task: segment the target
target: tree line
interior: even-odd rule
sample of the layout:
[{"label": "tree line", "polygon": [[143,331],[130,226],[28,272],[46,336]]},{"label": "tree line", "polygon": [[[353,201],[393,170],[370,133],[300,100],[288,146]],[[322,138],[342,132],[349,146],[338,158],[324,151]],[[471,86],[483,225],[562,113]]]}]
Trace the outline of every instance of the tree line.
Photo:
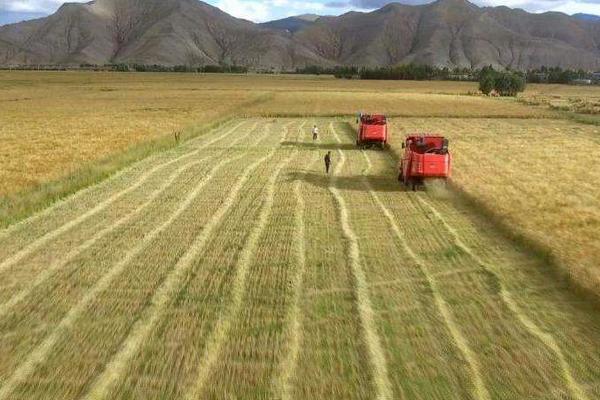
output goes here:
[{"label": "tree line", "polygon": [[181,65],[169,66],[154,64],[150,65],[144,64],[113,64],[111,66],[114,71],[123,72],[165,72],[188,73],[247,73],[249,69],[247,67],[235,65],[211,65],[197,66]]},{"label": "tree line", "polygon": [[419,64],[405,64],[396,66],[380,67],[335,66],[335,67],[308,66],[296,69],[294,73],[301,74],[328,75],[333,75],[337,78],[352,79],[387,80],[473,80],[472,71],[464,68],[457,68],[451,69]]},{"label": "tree line", "polygon": [[[405,80],[462,80],[478,82],[481,76],[489,71],[490,66],[479,69],[438,67],[412,63],[403,65],[380,67],[372,67],[340,66],[332,67],[308,66],[295,69],[296,74],[334,75],[338,78],[355,79]],[[523,72],[507,70],[505,72],[516,74],[525,79],[526,83],[562,83],[567,84],[579,80],[600,81],[600,73],[595,73],[582,70],[564,69],[560,67],[545,67],[541,67]]]},{"label": "tree line", "polygon": [[567,84],[579,80],[583,80],[600,81],[600,74],[581,70],[563,69],[560,67],[547,67],[543,66],[540,68],[534,69],[530,69],[527,74],[527,79],[528,83],[546,83]]}]

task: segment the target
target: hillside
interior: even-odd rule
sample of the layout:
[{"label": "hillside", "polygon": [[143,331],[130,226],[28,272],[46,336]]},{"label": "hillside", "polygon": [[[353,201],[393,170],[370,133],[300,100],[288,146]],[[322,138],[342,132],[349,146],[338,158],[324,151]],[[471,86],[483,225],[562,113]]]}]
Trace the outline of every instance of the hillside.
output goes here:
[{"label": "hillside", "polygon": [[594,69],[600,67],[600,24],[583,21],[559,13],[530,14],[520,10],[513,10],[506,7],[480,8],[463,0],[441,0],[431,4],[420,6],[408,6],[395,3],[368,14],[353,12],[334,18],[321,18],[313,25],[298,33],[298,39],[314,52],[339,64],[369,65],[373,66],[412,62],[443,66],[479,67],[489,65],[522,69],[544,65]]},{"label": "hillside", "polygon": [[97,0],[86,4],[66,4],[50,17],[0,27],[0,64],[73,64],[86,63],[101,64],[118,62],[173,65],[180,64],[237,64],[257,68],[289,69],[306,65],[350,65],[373,66],[412,62],[451,67],[480,67],[486,65],[524,69],[545,65],[590,69],[600,69],[600,22],[555,13],[533,14],[505,7],[478,7],[464,0],[439,0],[428,5],[410,6],[394,3],[369,13],[350,12],[336,17],[307,18],[302,16],[261,24],[235,18],[208,4],[195,0]]},{"label": "hillside", "polygon": [[292,45],[290,39],[273,30],[262,28],[251,22],[235,18],[208,4],[194,0],[98,0],[85,4],[64,4],[54,15],[39,20],[0,27],[0,64],[68,64],[91,63],[96,64],[126,62],[152,64],[210,64],[229,63],[264,68],[274,66],[287,69],[299,64],[328,64],[301,45]]}]

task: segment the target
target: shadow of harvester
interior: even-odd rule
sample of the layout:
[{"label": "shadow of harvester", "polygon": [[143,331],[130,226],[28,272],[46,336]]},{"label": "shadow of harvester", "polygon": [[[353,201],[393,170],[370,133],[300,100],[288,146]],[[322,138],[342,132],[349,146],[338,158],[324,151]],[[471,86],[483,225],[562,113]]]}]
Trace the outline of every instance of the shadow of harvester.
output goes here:
[{"label": "shadow of harvester", "polygon": [[[325,189],[332,187],[341,190],[367,192],[370,188],[377,192],[402,192],[406,190],[393,176],[373,175],[333,176],[333,174],[326,175],[323,166],[323,173],[316,173],[313,171],[300,171],[289,173],[286,177],[288,181],[302,181],[313,186]],[[365,180],[369,181],[370,187],[366,185]]]},{"label": "shadow of harvester", "polygon": [[357,147],[353,144],[349,143],[340,143],[342,144],[334,143],[321,143],[317,141],[315,142],[303,142],[285,141],[280,144],[286,147],[295,147],[303,149],[308,149],[329,150],[333,151],[338,150],[354,150],[358,151]]}]

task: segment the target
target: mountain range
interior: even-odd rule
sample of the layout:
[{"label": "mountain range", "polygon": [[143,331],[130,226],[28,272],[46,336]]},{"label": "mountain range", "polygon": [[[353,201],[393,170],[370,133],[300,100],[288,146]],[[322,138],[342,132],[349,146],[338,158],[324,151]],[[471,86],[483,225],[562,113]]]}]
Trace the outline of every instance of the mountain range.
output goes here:
[{"label": "mountain range", "polygon": [[531,14],[519,9],[504,7],[479,7],[465,0],[439,0],[433,3],[414,6],[392,3],[372,12],[351,12],[338,16],[301,16],[260,24],[236,18],[215,7],[197,0],[96,0],[88,3],[66,3],[54,14],[47,17],[0,27],[0,65],[55,64],[66,65],[120,63],[179,65],[234,64],[259,69],[291,69],[308,65],[333,66],[337,65],[386,66],[412,62],[440,66],[477,68],[488,65],[524,69],[545,65],[600,70],[600,21],[593,18],[553,13]]}]

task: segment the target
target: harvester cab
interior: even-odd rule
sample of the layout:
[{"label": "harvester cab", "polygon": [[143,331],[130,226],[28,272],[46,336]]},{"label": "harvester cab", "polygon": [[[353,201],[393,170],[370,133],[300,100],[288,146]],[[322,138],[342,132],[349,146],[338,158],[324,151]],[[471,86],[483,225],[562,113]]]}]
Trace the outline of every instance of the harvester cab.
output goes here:
[{"label": "harvester cab", "polygon": [[449,151],[449,143],[448,139],[442,136],[434,135],[411,135],[407,137],[402,145],[404,152],[399,167],[399,171],[398,180],[415,190],[417,185],[423,184],[424,181],[430,179],[446,179],[450,177],[451,171],[451,155]]}]

